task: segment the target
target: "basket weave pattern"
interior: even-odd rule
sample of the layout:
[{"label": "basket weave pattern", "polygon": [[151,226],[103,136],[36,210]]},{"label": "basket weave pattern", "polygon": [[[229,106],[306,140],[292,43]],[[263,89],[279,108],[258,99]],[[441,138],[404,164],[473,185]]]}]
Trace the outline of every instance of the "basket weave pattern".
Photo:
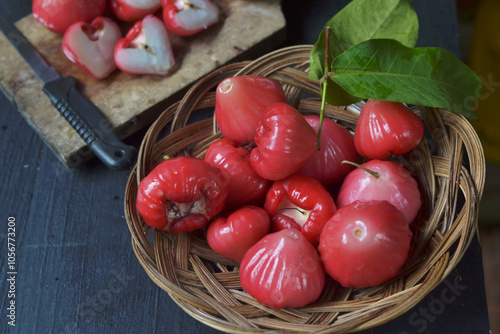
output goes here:
[{"label": "basket weave pattern", "polygon": [[[397,317],[415,305],[450,274],[462,257],[476,232],[478,208],[483,189],[485,172],[484,156],[478,137],[466,119],[452,112],[424,107],[413,108],[426,127],[426,137],[414,151],[398,159],[416,178],[422,194],[422,209],[412,225],[414,236],[408,260],[396,278],[380,286],[363,289],[344,288],[332,280],[328,280],[322,295],[316,303],[297,309],[275,310],[261,305],[241,289],[237,266],[231,261],[213,252],[208,245],[202,231],[175,235],[148,228],[135,209],[135,203],[138,183],[166,156],[186,155],[203,158],[206,148],[221,136],[212,117],[193,123],[188,123],[189,116],[215,106],[214,88],[225,78],[237,75],[264,75],[282,83],[289,103],[305,114],[319,114],[321,101],[319,85],[307,78],[311,46],[305,45],[278,50],[254,61],[228,65],[212,73],[195,84],[182,100],[168,107],[147,132],[140,148],[138,162],[128,180],[125,196],[125,215],[132,238],[132,246],[139,261],[151,279],[171,296],[174,301],[191,316],[209,326],[227,332],[240,333],[277,332],[281,331],[335,333],[359,331],[379,325]],[[337,107],[326,105],[325,116],[334,119],[350,130],[355,129],[360,106]]]}]

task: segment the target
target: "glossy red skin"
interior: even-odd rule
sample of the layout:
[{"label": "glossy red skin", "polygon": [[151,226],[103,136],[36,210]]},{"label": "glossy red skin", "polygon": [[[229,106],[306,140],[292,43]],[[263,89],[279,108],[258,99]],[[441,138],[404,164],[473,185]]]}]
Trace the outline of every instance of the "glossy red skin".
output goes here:
[{"label": "glossy red skin", "polygon": [[417,182],[401,164],[395,162],[379,160],[372,160],[361,165],[371,170],[378,173],[380,177],[376,178],[360,168],[357,168],[348,174],[344,180],[337,196],[336,203],[339,208],[347,205],[357,200],[386,200],[403,212],[406,218],[409,223],[413,222],[421,206],[421,197]]},{"label": "glossy red skin", "polygon": [[325,273],[317,251],[300,232],[294,229],[286,229],[265,236],[247,251],[241,263],[239,270],[241,284],[242,288],[260,303],[267,306],[277,309],[288,307],[296,308],[305,306],[317,300],[321,294],[325,283]]},{"label": "glossy red skin", "polygon": [[369,99],[363,107],[358,120],[354,136],[354,140],[355,146],[359,154],[368,159],[387,159],[393,155],[401,155],[409,152],[416,147],[417,147],[424,135],[424,127],[422,122],[415,113],[414,113],[402,103],[396,102],[382,101]]},{"label": "glossy red skin", "polygon": [[357,201],[349,205],[339,209],[326,224],[321,234],[320,243],[318,248],[326,273],[343,286],[347,287],[360,288],[379,285],[395,277],[407,259],[412,236],[409,225],[401,212],[387,201]]},{"label": "glossy red skin", "polygon": [[[196,34],[206,29],[213,24],[217,23],[217,21],[210,22],[206,25],[197,29],[188,29],[182,26],[178,21],[176,17],[179,11],[175,4],[176,0],[162,0],[161,6],[163,10],[163,19],[165,23],[168,30],[177,35],[182,36],[191,36]],[[214,6],[216,6],[211,0],[206,0]]]},{"label": "glossy red skin", "polygon": [[142,19],[146,16],[150,14],[154,14],[161,6],[161,1],[156,1],[158,2],[155,6],[148,8],[142,8],[130,5],[130,4],[121,0],[110,0],[111,7],[116,17],[122,21],[127,22],[134,22],[138,21]]},{"label": "glossy red skin", "polygon": [[107,0],[33,0],[32,5],[32,10],[34,18],[47,28],[52,31],[59,34],[63,34],[68,27],[73,24],[81,21],[86,22],[90,22],[94,19],[105,14],[107,7]]},{"label": "glossy red skin", "polygon": [[139,184],[136,205],[137,210],[148,226],[171,233],[181,233],[196,230],[206,225],[218,214],[223,210],[228,192],[228,178],[216,167],[200,159],[191,157],[177,157],[163,161],[150,172]]},{"label": "glossy red skin", "polygon": [[229,214],[229,216],[216,218],[208,227],[207,232],[207,241],[212,250],[221,255],[238,263],[241,262],[246,252],[257,242],[270,232],[270,220],[269,216],[265,210],[256,206],[244,206]]},{"label": "glossy red skin", "polygon": [[321,232],[325,224],[337,210],[336,205],[332,197],[329,193],[319,181],[306,175],[295,173],[283,179],[274,182],[267,194],[264,208],[273,219],[272,224],[273,231],[289,228],[296,228],[303,234],[312,245],[316,247],[318,245]]},{"label": "glossy red skin", "polygon": [[[320,144],[320,150],[301,167],[298,172],[318,179],[327,189],[342,182],[345,176],[355,168],[351,165],[342,163],[343,159],[353,162],[357,162],[359,157],[355,147],[352,134],[345,128],[328,118],[324,118],[323,120]],[[303,116],[306,120],[314,129],[317,134],[319,127],[319,116]]]},{"label": "glossy red skin", "polygon": [[317,135],[298,110],[285,103],[278,102],[272,104],[266,109],[258,126],[254,138],[256,146],[251,152],[251,164],[255,171],[262,177],[269,180],[278,180],[286,177],[294,173],[306,163],[317,151]]},{"label": "glossy red skin", "polygon": [[[75,23],[66,29],[62,43],[62,47],[63,51],[70,61],[74,63],[88,74],[97,79],[105,79],[116,67],[113,58],[113,54],[115,45],[121,38],[121,31],[117,24],[109,18],[99,17],[94,19],[91,23],[81,22]],[[72,47],[73,43],[72,39],[78,30],[86,34],[89,40],[98,42],[100,38],[102,43],[112,41],[112,42],[109,48],[110,53],[106,54],[105,49],[101,47],[99,50],[101,54],[93,56],[94,62],[98,59],[105,61],[107,61],[107,71],[102,73],[98,73],[89,68],[85,62],[81,59],[79,54]],[[104,37],[105,33],[109,36]]]},{"label": "glossy red skin", "polygon": [[272,183],[272,182],[261,177],[253,170],[250,161],[250,152],[246,147],[242,146],[235,141],[227,138],[221,138],[210,145],[205,155],[204,160],[219,168],[223,171],[228,173],[230,178],[229,187],[229,192],[226,204],[227,209],[233,209],[245,205],[262,205],[265,200],[266,194]]},{"label": "glossy red skin", "polygon": [[218,86],[216,92],[216,97],[215,114],[218,126],[223,136],[244,143],[248,143],[253,142],[256,130],[264,112],[269,105],[276,102],[281,102],[286,103],[286,97],[282,88],[278,82],[263,76],[238,76],[228,78],[222,81]]}]

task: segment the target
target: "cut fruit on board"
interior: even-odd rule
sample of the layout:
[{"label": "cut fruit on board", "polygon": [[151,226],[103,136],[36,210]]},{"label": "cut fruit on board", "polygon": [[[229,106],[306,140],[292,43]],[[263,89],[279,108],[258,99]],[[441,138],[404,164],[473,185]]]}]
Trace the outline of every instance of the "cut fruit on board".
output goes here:
[{"label": "cut fruit on board", "polygon": [[[232,61],[254,58],[273,50],[284,41],[286,23],[281,8],[280,1],[235,1],[220,0],[214,2],[221,6],[224,16],[221,22],[198,34],[187,38],[172,36],[172,45],[178,66],[170,76],[132,75],[116,70],[108,77],[101,81],[94,79],[68,60],[62,50],[62,36],[51,32],[39,23],[30,14],[14,24],[38,50],[43,57],[63,76],[72,76],[80,80],[82,93],[88,97],[101,111],[108,120],[119,137],[124,138],[152,123],[161,112],[172,103],[180,99],[190,85],[217,68]],[[71,126],[59,113],[42,90],[42,83],[1,32],[0,34],[0,87],[32,128],[37,132],[64,165],[74,167],[89,159],[92,155],[85,143]]]}]

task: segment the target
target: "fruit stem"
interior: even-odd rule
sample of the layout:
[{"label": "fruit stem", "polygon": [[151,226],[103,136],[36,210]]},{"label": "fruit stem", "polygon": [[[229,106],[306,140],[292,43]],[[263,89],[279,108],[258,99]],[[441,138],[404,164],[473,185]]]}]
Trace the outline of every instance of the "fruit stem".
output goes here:
[{"label": "fruit stem", "polygon": [[278,209],[277,208],[277,212],[288,210],[297,210],[300,214],[304,215],[305,214],[305,210],[301,210],[300,208],[294,207],[287,207]]},{"label": "fruit stem", "polygon": [[[322,127],[323,123],[325,106],[326,98],[327,84],[328,80],[324,80],[321,86],[322,86],[322,99],[320,113],[319,117],[318,136],[318,152],[321,148],[321,142],[320,144],[321,139]],[[329,73],[329,38],[331,27],[327,26],[326,28],[325,35],[325,73]]]},{"label": "fruit stem", "polygon": [[357,163],[351,161],[345,160],[344,160],[340,163],[345,163],[350,164],[356,167],[360,168],[370,174],[374,177],[378,179],[380,176],[378,173],[371,170]]}]

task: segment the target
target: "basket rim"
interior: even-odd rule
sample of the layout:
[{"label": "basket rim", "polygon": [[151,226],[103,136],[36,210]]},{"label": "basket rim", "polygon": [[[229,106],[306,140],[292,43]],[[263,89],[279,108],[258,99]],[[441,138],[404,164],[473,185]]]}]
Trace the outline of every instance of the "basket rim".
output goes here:
[{"label": "basket rim", "polygon": [[[200,277],[206,258],[199,257],[208,251],[201,239],[191,235],[174,236],[146,227],[135,209],[135,195],[139,182],[154,166],[166,149],[174,147],[179,155],[201,154],[206,147],[206,143],[220,137],[213,119],[187,124],[192,111],[213,106],[215,96],[210,91],[216,83],[229,76],[258,73],[280,81],[286,88],[287,96],[306,113],[318,103],[316,98],[304,99],[300,97],[303,91],[318,94],[317,83],[308,79],[306,73],[311,45],[299,45],[276,50],[255,60],[227,65],[195,83],[182,99],[166,109],[148,130],[139,150],[138,160],[127,180],[124,205],[126,221],[132,237],[132,246],[138,260],[152,281],[166,291],[176,303],[194,318],[213,328],[232,333],[274,332],[286,323],[283,319],[302,319],[306,313],[310,323],[290,323],[294,330],[301,332],[315,331],[329,333],[359,331],[380,325],[403,314],[421,300],[450,274],[462,257],[471,242],[477,228],[477,210],[484,186],[485,166],[484,153],[477,134],[465,117],[443,109],[415,106],[414,110],[424,122],[429,133],[426,143],[419,148],[419,154],[430,155],[422,173],[429,204],[429,214],[421,224],[432,222],[434,228],[424,229],[419,238],[426,241],[421,247],[415,247],[414,254],[423,254],[421,264],[427,270],[415,270],[408,268],[409,273],[404,280],[400,277],[381,287],[379,293],[371,294],[353,290],[340,292],[345,300],[313,304],[296,310],[275,311],[256,304],[241,294],[241,289],[227,288],[216,279],[216,273],[210,273],[209,278]],[[355,120],[358,106],[328,107],[327,115],[340,115],[340,121],[350,124]],[[244,304],[236,309],[247,311],[245,307],[268,315],[248,319],[236,310],[231,303]],[[174,251],[184,250],[187,254],[179,254],[175,268],[165,269],[166,262],[174,263],[166,257]],[[205,143],[199,144],[199,136],[184,137],[196,130],[200,132]],[[159,138],[161,132],[170,125],[172,132],[163,138]],[[221,296],[211,294],[212,289],[224,290]],[[225,298],[231,301],[228,306],[220,302]],[[210,259],[222,260],[215,255],[210,255]],[[434,149],[429,148],[429,142],[434,142]],[[359,298],[349,304],[352,296]],[[433,252],[425,253],[430,246]],[[424,174],[431,169],[432,175]]]}]

